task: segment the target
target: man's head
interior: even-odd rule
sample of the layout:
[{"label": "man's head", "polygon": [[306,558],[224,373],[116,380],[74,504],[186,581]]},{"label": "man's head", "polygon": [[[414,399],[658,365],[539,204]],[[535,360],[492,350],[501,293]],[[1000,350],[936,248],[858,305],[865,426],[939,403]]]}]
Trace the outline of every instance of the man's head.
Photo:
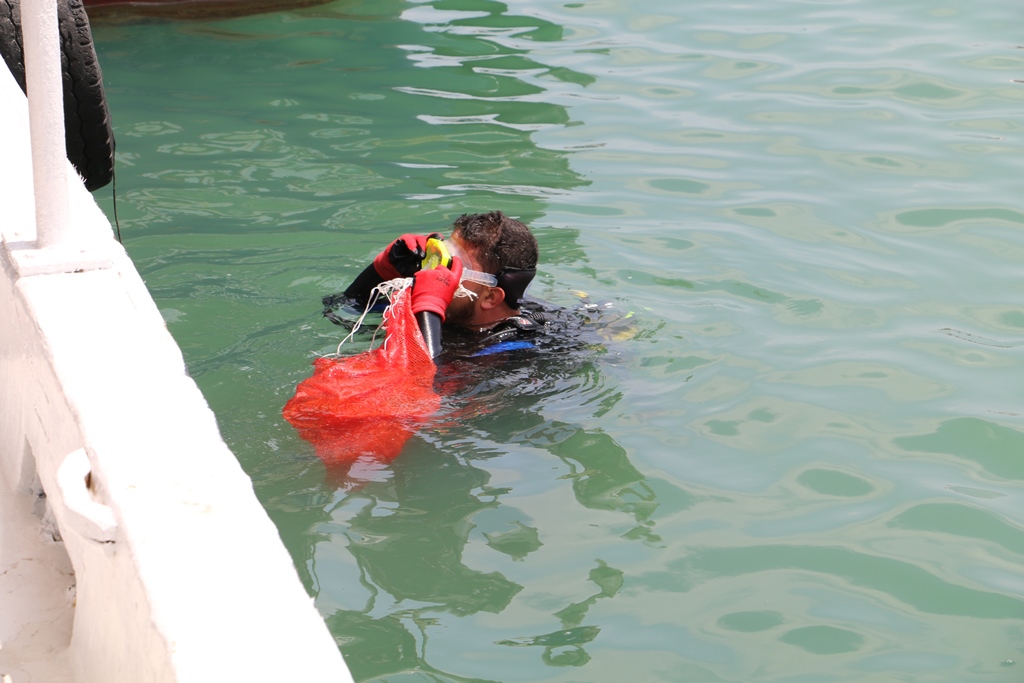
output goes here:
[{"label": "man's head", "polygon": [[534,275],[538,259],[538,243],[526,225],[497,211],[487,213],[464,215],[454,222],[451,238],[455,253],[462,259],[465,267],[493,275],[497,278],[497,287],[466,280],[463,285],[477,296],[473,298],[456,297],[446,313],[450,322],[466,326],[486,326],[507,318],[518,311],[521,298]]}]

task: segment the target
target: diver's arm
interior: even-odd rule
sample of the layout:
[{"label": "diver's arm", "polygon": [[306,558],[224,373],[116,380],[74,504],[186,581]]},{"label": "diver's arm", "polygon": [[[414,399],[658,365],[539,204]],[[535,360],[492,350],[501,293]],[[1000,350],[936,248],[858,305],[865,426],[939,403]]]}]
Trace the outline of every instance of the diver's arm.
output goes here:
[{"label": "diver's arm", "polygon": [[431,311],[424,310],[414,314],[428,352],[431,358],[436,360],[441,352],[441,328],[442,320],[440,315]]},{"label": "diver's arm", "polygon": [[344,296],[350,298],[357,300],[360,304],[365,305],[368,300],[374,288],[385,280],[377,271],[372,263],[364,269],[348,287],[344,292]]},{"label": "diver's arm", "polygon": [[[393,241],[375,257],[374,261],[362,271],[344,292],[343,296],[357,301],[365,305],[375,287],[385,281],[401,277],[411,277],[420,269],[420,265],[425,255],[425,246],[428,236],[407,234]],[[328,298],[335,302],[337,295],[324,298],[324,304],[328,306]]]}]

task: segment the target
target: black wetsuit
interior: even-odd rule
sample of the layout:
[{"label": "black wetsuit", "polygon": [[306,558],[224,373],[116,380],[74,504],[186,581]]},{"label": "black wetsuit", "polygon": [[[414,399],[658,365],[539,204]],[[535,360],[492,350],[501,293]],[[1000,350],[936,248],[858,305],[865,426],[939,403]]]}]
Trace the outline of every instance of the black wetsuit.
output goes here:
[{"label": "black wetsuit", "polygon": [[462,358],[487,356],[501,353],[524,352],[538,349],[544,345],[544,338],[553,332],[551,317],[539,303],[531,301],[523,301],[519,312],[499,322],[487,330],[476,332],[457,327],[446,328],[443,358]]}]

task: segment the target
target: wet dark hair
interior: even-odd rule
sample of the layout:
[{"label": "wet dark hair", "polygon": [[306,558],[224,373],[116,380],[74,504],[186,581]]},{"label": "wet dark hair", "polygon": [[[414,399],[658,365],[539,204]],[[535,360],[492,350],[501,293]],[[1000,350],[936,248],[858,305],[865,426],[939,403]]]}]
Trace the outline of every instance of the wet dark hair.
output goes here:
[{"label": "wet dark hair", "polygon": [[537,242],[527,226],[518,220],[506,216],[500,211],[478,214],[464,214],[453,223],[453,234],[474,251],[474,255],[484,269],[498,278],[498,286],[505,291],[507,303],[513,308],[518,308],[519,302],[535,273],[539,251]]}]

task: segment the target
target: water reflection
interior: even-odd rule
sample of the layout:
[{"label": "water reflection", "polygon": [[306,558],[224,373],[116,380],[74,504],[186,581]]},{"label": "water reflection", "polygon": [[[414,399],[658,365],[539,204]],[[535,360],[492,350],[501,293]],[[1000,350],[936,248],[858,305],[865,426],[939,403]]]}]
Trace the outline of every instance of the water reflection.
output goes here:
[{"label": "water reflection", "polygon": [[[494,572],[487,573],[467,568],[462,559],[462,549],[466,544],[475,514],[498,505],[497,497],[474,495],[474,491],[484,488],[489,478],[487,472],[438,449],[426,446],[393,470],[393,479],[384,486],[374,487],[371,503],[350,520],[347,535],[350,551],[373,584],[401,600],[435,603],[456,614],[470,614],[482,611],[499,613],[523,587]],[[372,495],[366,490],[356,495]]]},{"label": "water reflection", "polygon": [[842,578],[857,590],[877,591],[919,612],[982,619],[1024,619],[1024,599],[1014,598],[1000,593],[969,588],[946,580],[913,563],[834,547],[815,547],[811,545],[766,545],[762,546],[708,548],[696,549],[686,557],[669,563],[669,573],[658,576],[659,581],[668,581],[679,591],[689,591],[709,578],[731,577],[788,568]]},{"label": "water reflection", "polygon": [[598,566],[589,572],[589,580],[597,586],[598,591],[584,600],[570,605],[554,614],[561,622],[561,628],[557,631],[537,636],[498,641],[498,645],[521,647],[539,646],[544,648],[542,658],[545,663],[554,666],[582,666],[592,659],[583,646],[595,639],[600,632],[600,627],[593,625],[585,626],[581,625],[591,607],[601,598],[613,598],[623,586],[624,580],[623,572],[607,565],[604,561],[598,560]]},{"label": "water reflection", "polygon": [[[537,73],[551,71],[523,51],[504,46],[495,39],[507,33],[557,39],[560,29],[546,21],[508,15],[506,6],[481,1],[475,21],[503,25],[494,34],[438,30],[397,18],[408,5],[394,1],[373,4],[339,3],[230,21],[132,26],[101,24],[95,28],[117,132],[125,141],[119,150],[119,221],[137,246],[142,235],[242,232],[256,222],[260,227],[334,232],[336,256],[361,258],[382,231],[448,224],[455,215],[498,206],[528,222],[542,214],[536,200],[566,193],[589,182],[570,170],[564,153],[538,147],[530,137],[539,129],[569,124],[565,107],[545,101]],[[551,72],[556,81],[584,78],[564,68]]]},{"label": "water reflection", "polygon": [[653,532],[654,524],[652,517],[658,505],[655,493],[646,481],[644,475],[632,465],[625,450],[608,435],[598,431],[589,431],[563,423],[539,420],[536,425],[527,428],[520,437],[512,437],[513,442],[520,440],[535,446],[539,444],[566,464],[569,472],[562,477],[570,479],[576,500],[584,507],[595,510],[605,510],[625,513],[633,518],[635,526],[624,534],[625,538],[638,539],[657,544],[662,539]]},{"label": "water reflection", "polygon": [[934,502],[916,504],[890,520],[890,526],[915,532],[946,534],[968,539],[977,539],[996,544],[1018,556],[1024,557],[1024,529],[1008,522],[993,513],[965,505]]},{"label": "water reflection", "polygon": [[122,0],[87,0],[85,4],[91,21],[95,23],[121,25],[157,21],[205,22],[243,17],[253,15],[292,10],[326,4],[333,0],[186,0],[179,2],[168,2],[149,0],[130,2]]},{"label": "water reflection", "polygon": [[[354,623],[371,622],[389,633],[393,643],[420,642],[414,666],[428,669],[427,633],[451,625],[440,613],[468,616],[479,612],[497,613],[506,610],[523,587],[500,572],[470,568],[464,555],[467,544],[480,543],[470,539],[478,513],[499,507],[503,496],[511,500],[504,516],[513,519],[512,538],[494,533],[484,534],[488,547],[521,561],[541,546],[545,530],[530,526],[529,516],[514,507],[514,491],[478,493],[488,485],[488,472],[436,450],[431,458],[426,450],[395,465],[394,479],[388,486],[394,498],[385,498],[380,485],[363,488],[356,496],[373,498],[358,515],[345,521],[349,549],[357,563],[369,601],[364,610],[336,610],[331,618],[336,636],[343,636]],[[613,598],[623,583],[623,573],[599,560],[586,578],[598,586],[598,591],[582,601],[573,602],[551,614],[560,624],[557,631],[494,641],[496,646],[542,646],[542,661],[550,666],[583,665],[590,659],[584,646],[600,634],[600,625],[583,623],[590,607],[599,599]],[[372,654],[357,647],[343,649],[357,677],[372,675]],[[404,655],[376,662],[392,671],[409,670],[411,664]],[[404,608],[400,605],[425,603],[422,607]],[[408,631],[414,623],[418,633]],[[321,587],[328,577],[320,577]]]},{"label": "water reflection", "polygon": [[963,417],[945,420],[930,434],[901,437],[894,440],[895,445],[910,452],[923,452],[952,455],[966,462],[971,462],[983,468],[988,475],[999,478],[1018,481],[1024,478],[1024,463],[1019,456],[1024,448],[1024,432],[1000,424],[974,417]]}]

